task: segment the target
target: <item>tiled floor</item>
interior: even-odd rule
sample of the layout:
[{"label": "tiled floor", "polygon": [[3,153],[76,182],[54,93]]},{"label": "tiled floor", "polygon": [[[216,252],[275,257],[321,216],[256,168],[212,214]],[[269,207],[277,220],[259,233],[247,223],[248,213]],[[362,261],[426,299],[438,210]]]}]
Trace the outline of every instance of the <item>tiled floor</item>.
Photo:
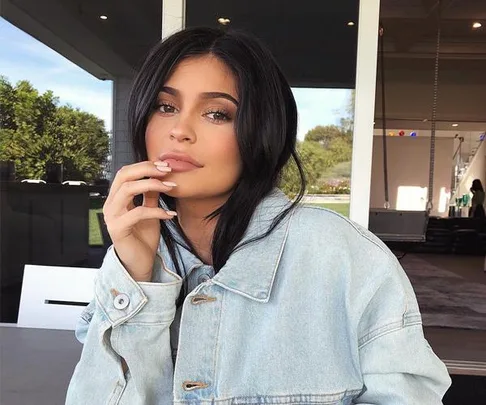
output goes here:
[{"label": "tiled floor", "polygon": [[[456,360],[478,362],[486,362],[486,331],[439,328],[424,328],[425,335],[437,355],[443,360]],[[486,404],[486,376],[459,375],[455,374],[451,376],[453,382],[443,401],[444,405],[481,405]],[[450,255],[420,254],[421,258],[441,268],[455,273],[472,282],[486,284],[486,274],[483,270],[484,258],[479,256],[460,256]]]},{"label": "tiled floor", "polygon": [[484,261],[484,257],[480,256],[443,255],[433,254],[420,254],[418,256],[432,264],[433,264],[441,268],[455,273],[469,281],[479,283],[486,284],[486,273],[483,269]]}]

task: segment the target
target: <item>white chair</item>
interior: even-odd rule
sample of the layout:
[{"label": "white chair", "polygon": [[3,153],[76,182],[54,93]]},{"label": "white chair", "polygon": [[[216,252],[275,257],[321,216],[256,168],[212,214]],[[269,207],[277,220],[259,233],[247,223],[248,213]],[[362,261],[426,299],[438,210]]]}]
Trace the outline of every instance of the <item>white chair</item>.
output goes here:
[{"label": "white chair", "polygon": [[62,182],[62,185],[69,185],[76,186],[83,185],[87,185],[87,183],[83,181],[79,181],[70,180]]},{"label": "white chair", "polygon": [[46,181],[42,180],[34,179],[25,179],[21,181],[21,183],[25,183],[40,184],[46,184]]},{"label": "white chair", "polygon": [[86,268],[30,265],[25,265],[24,270],[23,281],[17,326],[21,327],[51,329],[74,330],[77,322],[82,312],[93,297],[94,281],[98,269]]}]

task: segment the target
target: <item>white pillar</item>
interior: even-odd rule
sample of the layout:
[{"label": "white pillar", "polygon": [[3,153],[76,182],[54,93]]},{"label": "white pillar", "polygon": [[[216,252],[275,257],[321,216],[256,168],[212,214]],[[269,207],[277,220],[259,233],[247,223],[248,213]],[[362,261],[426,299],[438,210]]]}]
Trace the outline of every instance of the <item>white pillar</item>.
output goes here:
[{"label": "white pillar", "polygon": [[186,0],[163,0],[162,21],[162,39],[164,39],[176,32],[181,30],[185,28],[185,20]]},{"label": "white pillar", "polygon": [[364,227],[368,227],[369,215],[373,136],[373,123],[374,117],[377,62],[378,33],[379,25],[380,0],[360,0],[358,31],[358,46],[357,50],[355,106],[353,143],[351,183],[350,212],[350,218]]}]

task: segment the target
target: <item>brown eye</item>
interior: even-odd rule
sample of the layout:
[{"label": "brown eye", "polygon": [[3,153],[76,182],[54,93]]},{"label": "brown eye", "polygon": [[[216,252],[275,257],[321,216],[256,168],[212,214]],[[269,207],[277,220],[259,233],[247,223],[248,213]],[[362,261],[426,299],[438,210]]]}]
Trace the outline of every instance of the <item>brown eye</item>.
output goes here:
[{"label": "brown eye", "polygon": [[224,122],[229,121],[231,120],[230,116],[226,113],[222,111],[214,111],[206,113],[206,115],[211,121],[220,122]]},{"label": "brown eye", "polygon": [[161,113],[173,113],[177,110],[176,109],[175,107],[171,105],[166,103],[161,103],[163,104],[159,104],[158,109]]}]

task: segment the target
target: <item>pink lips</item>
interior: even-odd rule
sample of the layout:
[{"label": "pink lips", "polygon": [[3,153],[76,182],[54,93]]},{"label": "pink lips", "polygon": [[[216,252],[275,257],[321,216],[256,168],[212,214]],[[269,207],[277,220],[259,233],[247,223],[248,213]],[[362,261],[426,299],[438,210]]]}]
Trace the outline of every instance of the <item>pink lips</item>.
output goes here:
[{"label": "pink lips", "polygon": [[160,156],[160,160],[167,162],[170,167],[171,167],[173,172],[186,172],[194,170],[203,167],[200,163],[195,160],[188,155],[180,153],[166,153]]}]

